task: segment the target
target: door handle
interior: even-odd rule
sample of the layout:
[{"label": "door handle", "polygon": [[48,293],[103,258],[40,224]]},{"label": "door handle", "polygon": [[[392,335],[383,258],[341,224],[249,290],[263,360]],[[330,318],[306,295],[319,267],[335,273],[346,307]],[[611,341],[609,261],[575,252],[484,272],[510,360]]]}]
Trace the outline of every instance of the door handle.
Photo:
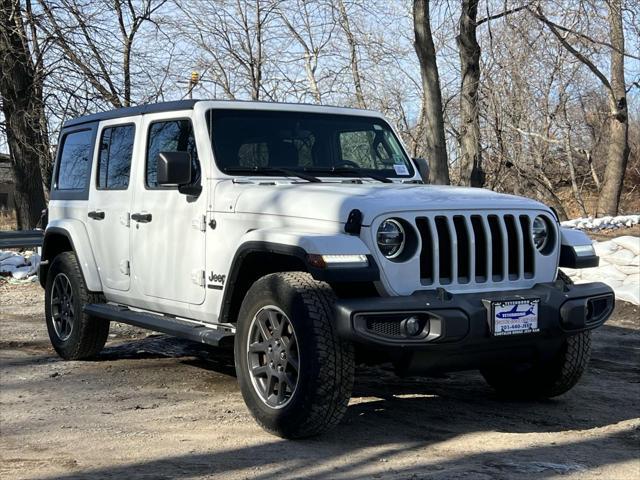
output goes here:
[{"label": "door handle", "polygon": [[105,212],[101,211],[92,211],[88,212],[88,217],[95,220],[103,220],[105,217]]},{"label": "door handle", "polygon": [[152,221],[152,214],[148,213],[142,214],[144,213],[135,213],[131,214],[131,219],[139,223],[148,223]]}]

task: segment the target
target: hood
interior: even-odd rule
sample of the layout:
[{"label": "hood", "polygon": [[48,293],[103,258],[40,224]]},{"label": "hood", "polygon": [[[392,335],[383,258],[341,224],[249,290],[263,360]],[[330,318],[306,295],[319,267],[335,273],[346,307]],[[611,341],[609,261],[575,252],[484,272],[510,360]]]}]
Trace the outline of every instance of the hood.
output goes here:
[{"label": "hood", "polygon": [[224,211],[229,212],[277,215],[329,221],[345,222],[351,209],[359,209],[363,214],[363,225],[369,225],[374,218],[381,214],[390,214],[394,212],[419,211],[512,209],[517,210],[533,209],[549,211],[546,206],[536,201],[522,197],[497,193],[486,189],[462,187],[413,184],[402,184],[298,183],[235,183],[231,181],[223,181],[218,184],[215,191],[215,205]]}]

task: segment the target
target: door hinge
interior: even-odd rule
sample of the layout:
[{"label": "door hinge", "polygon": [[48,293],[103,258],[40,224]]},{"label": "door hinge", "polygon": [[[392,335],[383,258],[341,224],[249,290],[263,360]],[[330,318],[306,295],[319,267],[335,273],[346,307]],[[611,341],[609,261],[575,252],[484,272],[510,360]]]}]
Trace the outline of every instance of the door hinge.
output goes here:
[{"label": "door hinge", "polygon": [[192,282],[195,284],[199,286],[204,287],[205,285],[205,279],[206,279],[204,270],[197,269],[192,271],[192,276],[191,274]]},{"label": "door hinge", "polygon": [[120,263],[120,270],[123,275],[130,276],[130,264],[129,260],[122,260]]},{"label": "door hinge", "polygon": [[207,231],[206,230],[206,214],[192,220],[192,227],[203,232]]},{"label": "door hinge", "polygon": [[130,227],[130,213],[128,212],[125,213],[120,215],[120,223],[126,227]]}]

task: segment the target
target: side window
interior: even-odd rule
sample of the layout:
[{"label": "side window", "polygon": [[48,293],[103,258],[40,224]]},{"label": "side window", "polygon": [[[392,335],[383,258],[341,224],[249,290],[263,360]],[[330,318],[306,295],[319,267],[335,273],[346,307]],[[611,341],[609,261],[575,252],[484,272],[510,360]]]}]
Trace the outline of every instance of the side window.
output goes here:
[{"label": "side window", "polygon": [[152,123],[149,128],[147,152],[146,165],[146,183],[149,188],[161,188],[157,182],[157,159],[160,152],[181,151],[190,153],[192,165],[192,184],[198,184],[200,180],[200,168],[193,129],[190,120],[184,119],[182,120],[162,121]]},{"label": "side window", "polygon": [[67,134],[62,138],[57,177],[55,185],[55,190],[84,190],[87,185],[87,180],[90,169],[91,161],[93,130],[83,130]]},{"label": "side window", "polygon": [[113,190],[124,190],[128,188],[135,133],[135,125],[125,125],[103,129],[100,145],[100,151],[98,169],[98,176],[97,187],[100,189]]}]

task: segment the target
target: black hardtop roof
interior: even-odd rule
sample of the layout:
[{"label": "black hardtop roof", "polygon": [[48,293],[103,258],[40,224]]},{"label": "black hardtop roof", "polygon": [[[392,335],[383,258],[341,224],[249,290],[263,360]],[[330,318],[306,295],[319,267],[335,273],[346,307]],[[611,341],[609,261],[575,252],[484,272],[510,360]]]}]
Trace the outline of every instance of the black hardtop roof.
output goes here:
[{"label": "black hardtop roof", "polygon": [[192,109],[195,104],[198,100],[186,100],[172,101],[147,104],[133,107],[126,107],[88,115],[68,120],[64,124],[63,128],[71,127],[87,123],[136,115]]},{"label": "black hardtop roof", "polygon": [[[207,101],[207,99],[190,99],[183,100],[164,102],[146,104],[138,106],[120,108],[88,115],[68,120],[64,123],[63,128],[74,127],[83,124],[124,117],[152,113],[157,113],[192,109],[197,102],[202,101]],[[314,107],[325,107],[340,108],[344,110],[361,110],[361,109],[349,107],[337,107],[330,105],[320,105],[299,103],[281,102],[260,102],[244,100],[214,100],[218,102],[239,103],[278,103],[284,105],[306,105]]]}]

